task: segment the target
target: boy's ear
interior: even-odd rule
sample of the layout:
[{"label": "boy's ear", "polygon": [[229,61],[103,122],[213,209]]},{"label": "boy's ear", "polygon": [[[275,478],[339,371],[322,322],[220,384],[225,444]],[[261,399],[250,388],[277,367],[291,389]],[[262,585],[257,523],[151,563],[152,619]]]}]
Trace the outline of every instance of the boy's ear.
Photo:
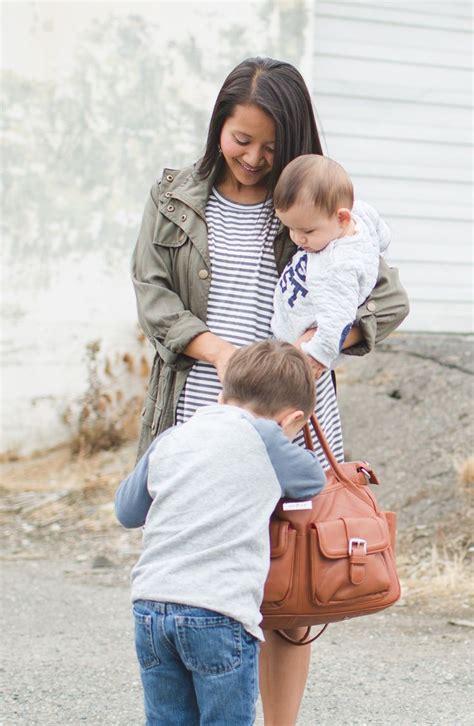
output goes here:
[{"label": "boy's ear", "polygon": [[283,414],[283,415],[278,421],[278,422],[282,429],[286,429],[287,427],[300,422],[302,427],[303,426],[307,418],[302,410],[293,410],[291,411]]},{"label": "boy's ear", "polygon": [[348,225],[352,219],[351,211],[347,208],[341,208],[337,210],[337,220],[340,225],[344,226],[344,227]]}]

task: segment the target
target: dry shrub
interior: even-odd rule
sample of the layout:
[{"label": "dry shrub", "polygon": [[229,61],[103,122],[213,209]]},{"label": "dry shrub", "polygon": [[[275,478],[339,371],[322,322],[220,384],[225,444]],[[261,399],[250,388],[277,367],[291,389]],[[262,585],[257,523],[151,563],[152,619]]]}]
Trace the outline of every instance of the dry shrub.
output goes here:
[{"label": "dry shrub", "polygon": [[[71,450],[74,455],[89,457],[98,451],[117,449],[128,439],[136,434],[138,418],[139,396],[126,399],[121,390],[114,392],[104,389],[104,384],[99,373],[99,363],[100,341],[96,340],[87,345],[86,352],[88,386],[86,391],[79,402],[79,410],[77,416],[72,416],[70,411],[65,415],[64,419],[76,428],[71,443]],[[133,356],[126,352],[122,357],[122,361],[129,372],[133,372]],[[103,371],[109,378],[113,377],[113,373],[109,359],[107,357]]]}]

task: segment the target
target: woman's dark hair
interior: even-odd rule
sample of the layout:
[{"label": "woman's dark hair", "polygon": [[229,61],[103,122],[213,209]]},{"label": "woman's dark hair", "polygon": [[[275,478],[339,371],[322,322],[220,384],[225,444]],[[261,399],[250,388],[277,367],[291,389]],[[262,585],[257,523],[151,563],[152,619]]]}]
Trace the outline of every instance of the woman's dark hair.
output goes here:
[{"label": "woman's dark hair", "polygon": [[233,113],[235,106],[241,104],[251,104],[258,107],[272,118],[275,126],[275,150],[273,164],[268,183],[269,192],[272,193],[281,172],[288,163],[298,156],[305,154],[323,154],[309,93],[301,74],[291,64],[267,58],[256,57],[244,60],[228,75],[218,95],[210,121],[206,149],[199,167],[199,175],[204,178],[209,176],[213,170],[219,175],[225,163],[219,152],[219,143],[223,124]]}]

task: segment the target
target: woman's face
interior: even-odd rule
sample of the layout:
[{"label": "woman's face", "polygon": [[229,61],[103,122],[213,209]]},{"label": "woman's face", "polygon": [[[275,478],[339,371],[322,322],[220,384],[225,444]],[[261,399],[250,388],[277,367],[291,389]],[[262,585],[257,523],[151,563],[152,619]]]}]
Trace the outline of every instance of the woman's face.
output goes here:
[{"label": "woman's face", "polygon": [[220,140],[221,149],[229,172],[234,181],[241,185],[250,186],[262,184],[272,168],[275,143],[275,129],[273,120],[256,105],[236,105],[232,115],[226,119],[222,128]]}]

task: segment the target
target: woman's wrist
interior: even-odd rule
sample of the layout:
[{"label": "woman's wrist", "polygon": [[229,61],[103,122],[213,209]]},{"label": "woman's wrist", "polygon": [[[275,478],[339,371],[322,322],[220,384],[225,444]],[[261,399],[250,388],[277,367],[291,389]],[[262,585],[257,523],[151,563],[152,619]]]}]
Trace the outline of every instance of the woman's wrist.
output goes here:
[{"label": "woman's wrist", "polygon": [[359,327],[356,325],[352,327],[344,341],[342,348],[344,350],[359,343],[363,340],[363,336],[362,332]]},{"label": "woman's wrist", "polygon": [[185,349],[184,353],[189,356],[211,364],[216,368],[219,379],[222,381],[228,361],[237,348],[233,344],[214,334],[209,332],[204,332],[192,340]]}]

